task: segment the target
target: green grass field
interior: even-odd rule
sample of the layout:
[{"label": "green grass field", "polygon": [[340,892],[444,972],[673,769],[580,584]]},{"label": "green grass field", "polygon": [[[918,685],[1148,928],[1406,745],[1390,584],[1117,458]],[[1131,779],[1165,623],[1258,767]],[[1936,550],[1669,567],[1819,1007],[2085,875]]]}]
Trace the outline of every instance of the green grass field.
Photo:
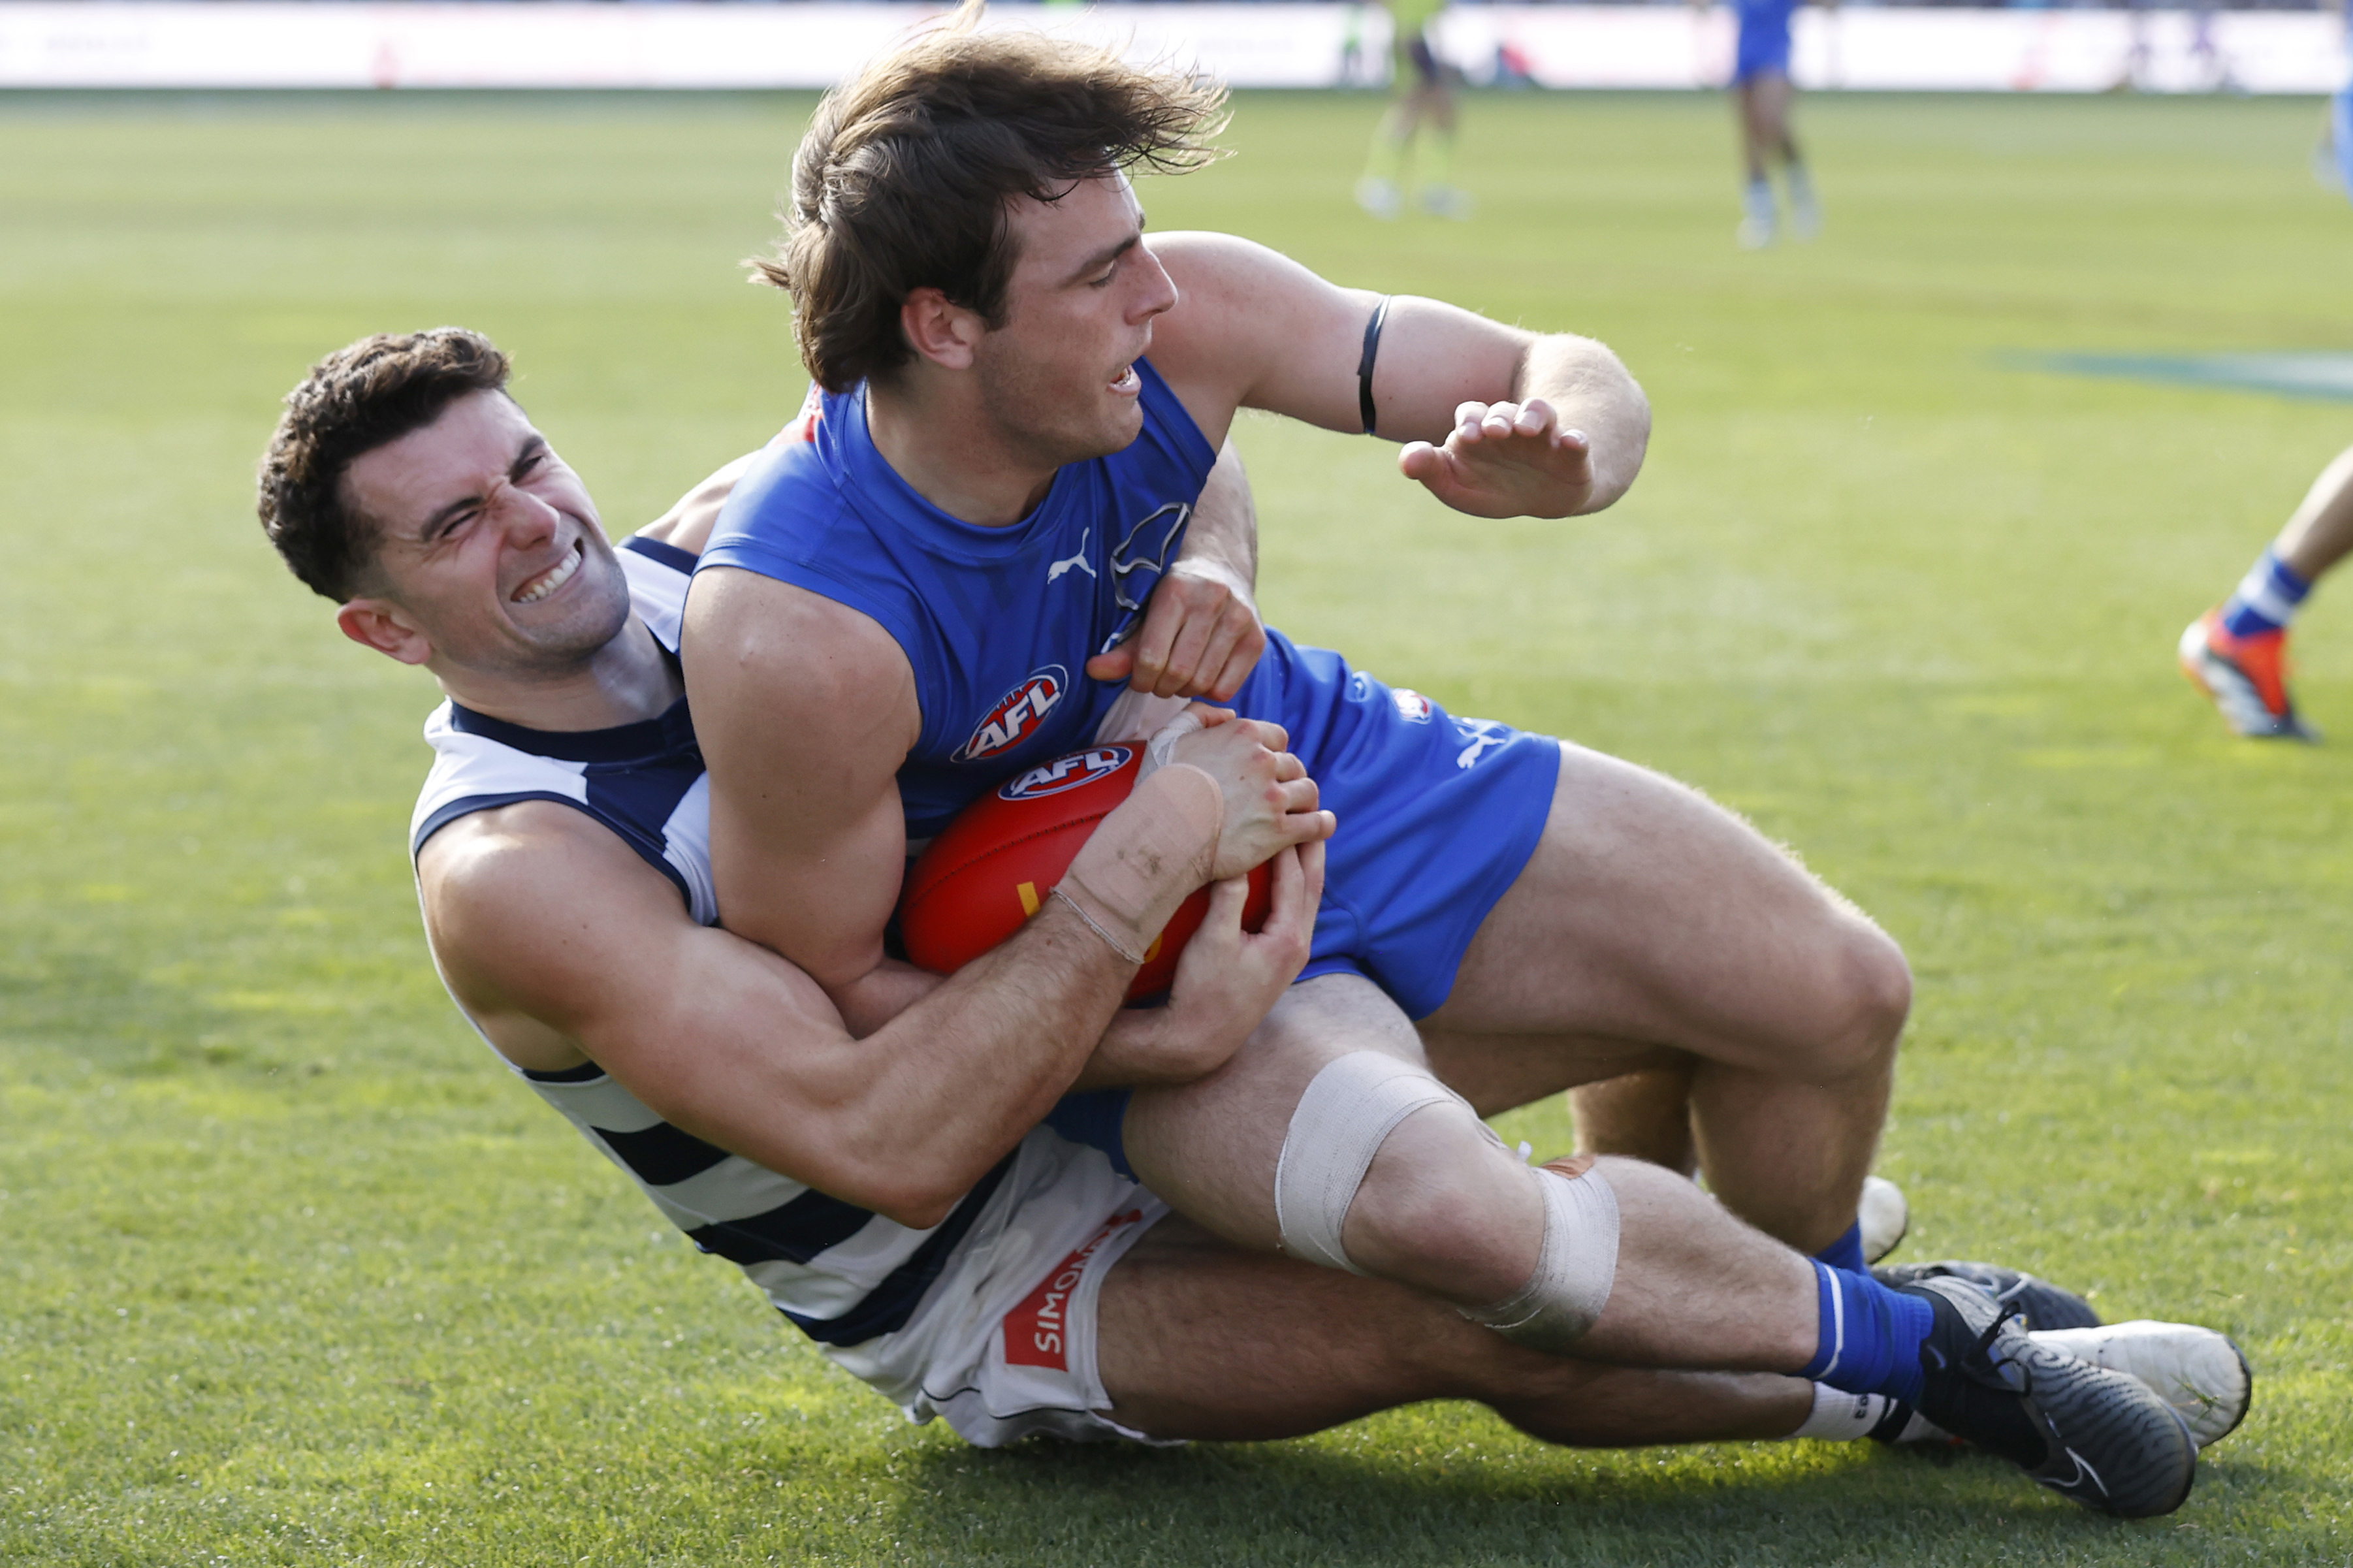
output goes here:
[{"label": "green grass field", "polygon": [[[1277,1447],[977,1452],[901,1417],[789,1335],[729,1266],[698,1257],[462,1028],[427,965],[401,847],[429,687],[347,644],[269,555],[250,516],[251,469],[280,395],[315,355],[366,331],[466,321],[520,354],[520,395],[624,530],[781,422],[801,390],[781,300],[744,286],[807,99],[0,99],[0,1559],[53,1563],[1867,1563],[2323,1562],[2353,1556],[2353,617],[2332,588],[2304,620],[2306,705],[2344,740],[2314,751],[2234,743],[2170,668],[2173,634],[2231,584],[2349,431],[2348,407],[2006,369],[2011,351],[2352,348],[2353,213],[2308,178],[2309,102],[1812,100],[1803,107],[1831,227],[1812,247],[1738,254],[1728,116],[1704,99],[1511,97],[1470,103],[1463,163],[1477,221],[1376,226],[1346,201],[1375,100],[1249,97],[1216,170],[1145,187],[1157,226],[1239,229],[1351,284],[1428,292],[1617,345],[1654,398],[1658,437],[1634,495],[1598,521],[1492,523],[1454,517],[1390,477],[1388,449],[1253,419],[1240,432],[1261,493],[1269,618],[1454,707],[1561,732],[1695,781],[1794,845],[1907,944],[1920,993],[1882,1167],[1911,1192],[1916,1256],[1998,1256],[2079,1284],[2108,1315],[2195,1318],[2238,1335],[2259,1370],[2257,1408],[2172,1519],[2120,1526],[2036,1492],[1993,1461],[1799,1444],[1577,1456],[1538,1447],[1474,1407],[1430,1405]],[[1571,1131],[1558,1104],[1514,1116],[1506,1131],[1558,1148]]]}]

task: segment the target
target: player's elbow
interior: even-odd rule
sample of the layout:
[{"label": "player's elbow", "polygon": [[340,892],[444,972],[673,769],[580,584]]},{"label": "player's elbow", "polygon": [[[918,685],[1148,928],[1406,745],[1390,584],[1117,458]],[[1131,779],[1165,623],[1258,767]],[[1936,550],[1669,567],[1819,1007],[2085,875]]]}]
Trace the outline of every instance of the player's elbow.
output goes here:
[{"label": "player's elbow", "polygon": [[944,1222],[955,1206],[955,1197],[934,1195],[871,1206],[876,1213],[896,1224],[913,1230],[927,1231]]},{"label": "player's elbow", "polygon": [[1651,428],[1651,408],[1646,393],[1618,356],[1604,344],[1588,341],[1588,376],[1599,395],[1595,400],[1599,412],[1588,434],[1595,441],[1593,489],[1586,511],[1599,510],[1614,503],[1630,489],[1644,461]]},{"label": "player's elbow", "polygon": [[929,1230],[945,1220],[973,1184],[945,1171],[915,1169],[912,1164],[895,1163],[888,1168],[874,1168],[861,1173],[849,1184],[857,1189],[835,1194],[894,1223],[915,1230]]}]

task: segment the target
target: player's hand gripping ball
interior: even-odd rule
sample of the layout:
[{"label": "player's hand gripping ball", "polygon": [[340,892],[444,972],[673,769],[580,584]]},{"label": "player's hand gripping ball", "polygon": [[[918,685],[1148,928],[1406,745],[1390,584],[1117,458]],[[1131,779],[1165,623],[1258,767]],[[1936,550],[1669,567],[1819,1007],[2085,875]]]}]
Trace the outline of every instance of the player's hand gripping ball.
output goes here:
[{"label": "player's hand gripping ball", "polygon": [[[1098,825],[1134,790],[1144,753],[1139,745],[1113,744],[1071,753],[1031,768],[966,807],[925,849],[909,874],[899,910],[901,930],[911,962],[934,973],[950,973],[1009,937],[1039,909]],[[1150,949],[1126,996],[1131,1003],[1155,997],[1170,989],[1181,952],[1206,916],[1209,894],[1205,887],[1183,901]],[[1250,871],[1241,925],[1253,933],[1262,928],[1271,909],[1270,869],[1264,863]]]}]

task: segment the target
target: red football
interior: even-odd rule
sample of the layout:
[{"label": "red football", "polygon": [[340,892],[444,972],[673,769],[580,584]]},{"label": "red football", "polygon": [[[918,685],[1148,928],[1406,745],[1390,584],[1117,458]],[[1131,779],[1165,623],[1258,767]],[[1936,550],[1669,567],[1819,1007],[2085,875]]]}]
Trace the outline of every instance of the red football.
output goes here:
[{"label": "red football", "polygon": [[[1143,751],[1139,746],[1114,743],[1070,753],[1028,770],[969,805],[928,846],[909,873],[899,909],[900,928],[912,963],[936,973],[951,973],[1008,938],[1036,912],[1101,820],[1125,800],[1135,785]],[[1128,993],[1130,1002],[1167,992],[1182,951],[1206,915],[1209,895],[1205,888],[1185,900],[1153,946]],[[1264,864],[1251,871],[1242,925],[1253,932],[1261,928],[1271,906],[1269,869]]]}]

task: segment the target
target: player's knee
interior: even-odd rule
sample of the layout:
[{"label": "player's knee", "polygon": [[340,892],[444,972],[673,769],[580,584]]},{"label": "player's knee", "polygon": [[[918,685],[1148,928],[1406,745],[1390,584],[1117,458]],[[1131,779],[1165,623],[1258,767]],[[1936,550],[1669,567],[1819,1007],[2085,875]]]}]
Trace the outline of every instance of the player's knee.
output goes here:
[{"label": "player's knee", "polygon": [[1498,1300],[1526,1281],[1541,1243],[1541,1203],[1526,1173],[1496,1147],[1466,1107],[1450,1105],[1428,1109],[1401,1125],[1371,1167],[1350,1211],[1345,1232],[1350,1257],[1368,1271],[1466,1302]]},{"label": "player's knee", "polygon": [[1328,1063],[1295,1108],[1278,1163],[1275,1207],[1283,1249],[1306,1261],[1388,1278],[1472,1302],[1499,1298],[1525,1279],[1541,1239],[1534,1204],[1514,1204],[1521,1173],[1466,1103],[1419,1067],[1380,1053],[1357,1051]]},{"label": "player's knee", "polygon": [[1351,1257],[1368,1271],[1468,1303],[1501,1299],[1524,1283],[1534,1268],[1542,1237],[1530,1214],[1519,1214],[1484,1160],[1456,1162],[1451,1169],[1417,1159],[1379,1163],[1360,1190],[1345,1231]]},{"label": "player's knee", "polygon": [[1910,1011],[1913,978],[1901,947],[1876,925],[1858,914],[1841,919],[1831,959],[1831,1024],[1823,1036],[1824,1066],[1833,1070],[1865,1071],[1882,1068],[1892,1056]]}]

